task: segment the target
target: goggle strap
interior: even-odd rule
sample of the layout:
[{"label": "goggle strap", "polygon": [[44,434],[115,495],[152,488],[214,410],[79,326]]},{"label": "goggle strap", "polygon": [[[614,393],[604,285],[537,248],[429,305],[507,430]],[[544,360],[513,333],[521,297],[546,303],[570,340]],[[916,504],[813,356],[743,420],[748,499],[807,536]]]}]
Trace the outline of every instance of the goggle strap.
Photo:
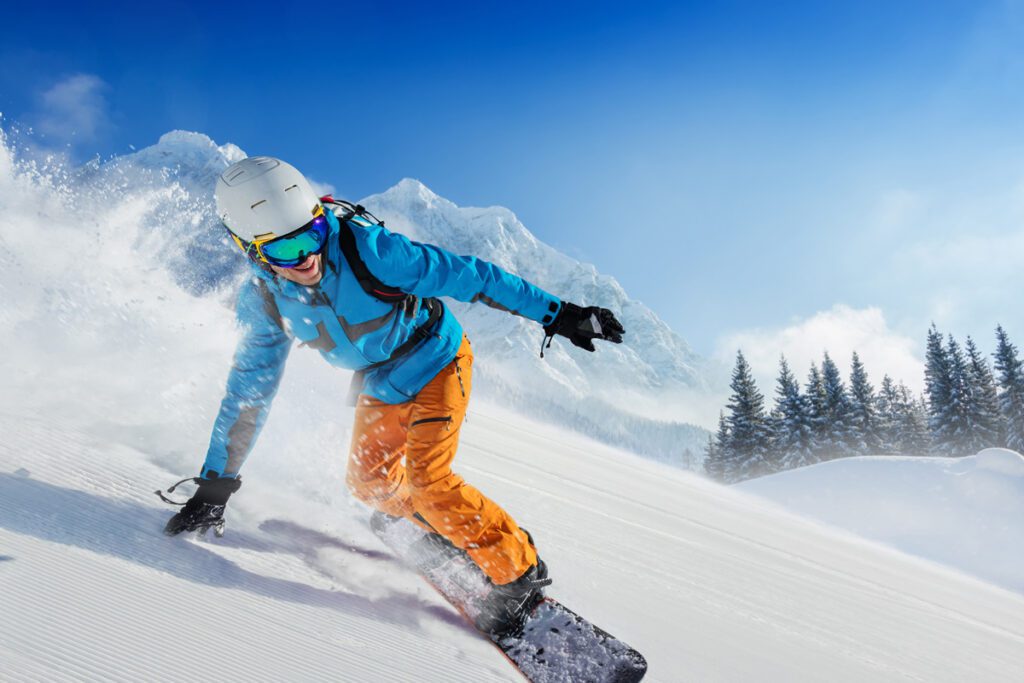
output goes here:
[{"label": "goggle strap", "polygon": [[258,245],[252,242],[245,242],[229,230],[229,234],[235,243],[247,258],[261,264],[266,264],[267,260],[263,257]]}]

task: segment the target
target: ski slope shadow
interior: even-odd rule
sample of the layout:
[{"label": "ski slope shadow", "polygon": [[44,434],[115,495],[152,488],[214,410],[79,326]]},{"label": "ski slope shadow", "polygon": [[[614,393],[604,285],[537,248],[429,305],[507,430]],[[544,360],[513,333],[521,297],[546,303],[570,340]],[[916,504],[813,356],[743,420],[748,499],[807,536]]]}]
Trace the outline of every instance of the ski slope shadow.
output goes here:
[{"label": "ski slope shadow", "polygon": [[385,562],[401,566],[399,560],[391,553],[362,547],[291,521],[278,519],[269,519],[259,523],[259,530],[266,535],[261,538],[250,534],[229,533],[216,541],[217,545],[264,552],[287,552],[298,556],[308,561],[315,556],[318,549],[325,548],[335,549],[362,556],[371,560]]},{"label": "ski slope shadow", "polygon": [[[161,532],[167,516],[163,511],[128,501],[116,500],[7,473],[0,473],[0,528],[48,541],[115,557],[201,584],[243,590],[266,597],[358,615],[371,615],[376,619],[407,626],[415,626],[418,616],[425,615],[462,629],[467,628],[464,620],[447,607],[425,603],[414,596],[394,596],[373,600],[354,594],[321,589],[295,581],[262,575],[245,569],[200,544],[180,538],[167,538]],[[237,534],[236,546],[272,550],[274,546],[258,538]],[[352,548],[346,544],[319,534],[340,547]]]}]

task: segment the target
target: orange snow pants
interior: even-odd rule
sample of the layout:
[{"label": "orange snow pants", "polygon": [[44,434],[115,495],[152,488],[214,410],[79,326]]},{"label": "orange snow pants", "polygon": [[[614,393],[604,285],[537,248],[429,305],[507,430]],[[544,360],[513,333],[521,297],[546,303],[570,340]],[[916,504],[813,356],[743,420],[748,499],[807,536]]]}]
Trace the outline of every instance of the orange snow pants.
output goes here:
[{"label": "orange snow pants", "polygon": [[405,517],[442,535],[467,553],[496,584],[505,584],[517,579],[536,562],[536,552],[524,533],[508,513],[451,470],[470,395],[473,357],[469,340],[464,337],[456,357],[410,401],[402,404],[387,404],[364,394],[358,397],[351,451],[347,472],[347,483],[354,496],[372,507],[391,515]]}]

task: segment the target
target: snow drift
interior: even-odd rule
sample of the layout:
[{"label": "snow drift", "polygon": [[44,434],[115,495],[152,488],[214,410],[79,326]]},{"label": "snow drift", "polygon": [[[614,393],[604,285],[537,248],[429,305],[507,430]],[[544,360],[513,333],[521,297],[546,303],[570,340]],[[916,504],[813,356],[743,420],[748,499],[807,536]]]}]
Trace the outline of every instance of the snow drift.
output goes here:
[{"label": "snow drift", "polygon": [[767,498],[794,512],[887,544],[916,556],[936,561],[1024,594],[1024,457],[1013,451],[993,447],[970,457],[956,458],[875,456],[838,459],[737,484],[741,490]]}]

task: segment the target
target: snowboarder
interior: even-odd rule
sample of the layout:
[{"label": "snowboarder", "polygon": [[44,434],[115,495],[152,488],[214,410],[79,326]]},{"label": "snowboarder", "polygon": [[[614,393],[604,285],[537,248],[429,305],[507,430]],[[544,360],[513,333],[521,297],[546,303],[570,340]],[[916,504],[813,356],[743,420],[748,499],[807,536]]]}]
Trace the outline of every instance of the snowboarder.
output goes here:
[{"label": "snowboarder", "polygon": [[224,506],[241,485],[239,471],[265,421],[294,338],[319,352],[333,365],[356,370],[357,395],[347,483],[354,496],[384,515],[407,518],[437,536],[438,541],[466,552],[494,585],[477,627],[493,634],[513,627],[550,579],[531,539],[504,510],[451,470],[471,390],[473,352],[459,322],[436,297],[447,296],[466,302],[480,302],[543,324],[547,344],[556,335],[565,336],[575,345],[592,352],[594,338],[619,343],[625,330],[608,309],[565,302],[520,278],[473,256],[459,256],[389,231],[362,208],[316,195],[304,176],[287,163],[270,157],[251,157],[231,165],[218,178],[215,191],[216,209],[234,243],[249,257],[254,271],[237,300],[237,317],[243,331],[194,495],[165,526],[168,535],[223,526]]}]

